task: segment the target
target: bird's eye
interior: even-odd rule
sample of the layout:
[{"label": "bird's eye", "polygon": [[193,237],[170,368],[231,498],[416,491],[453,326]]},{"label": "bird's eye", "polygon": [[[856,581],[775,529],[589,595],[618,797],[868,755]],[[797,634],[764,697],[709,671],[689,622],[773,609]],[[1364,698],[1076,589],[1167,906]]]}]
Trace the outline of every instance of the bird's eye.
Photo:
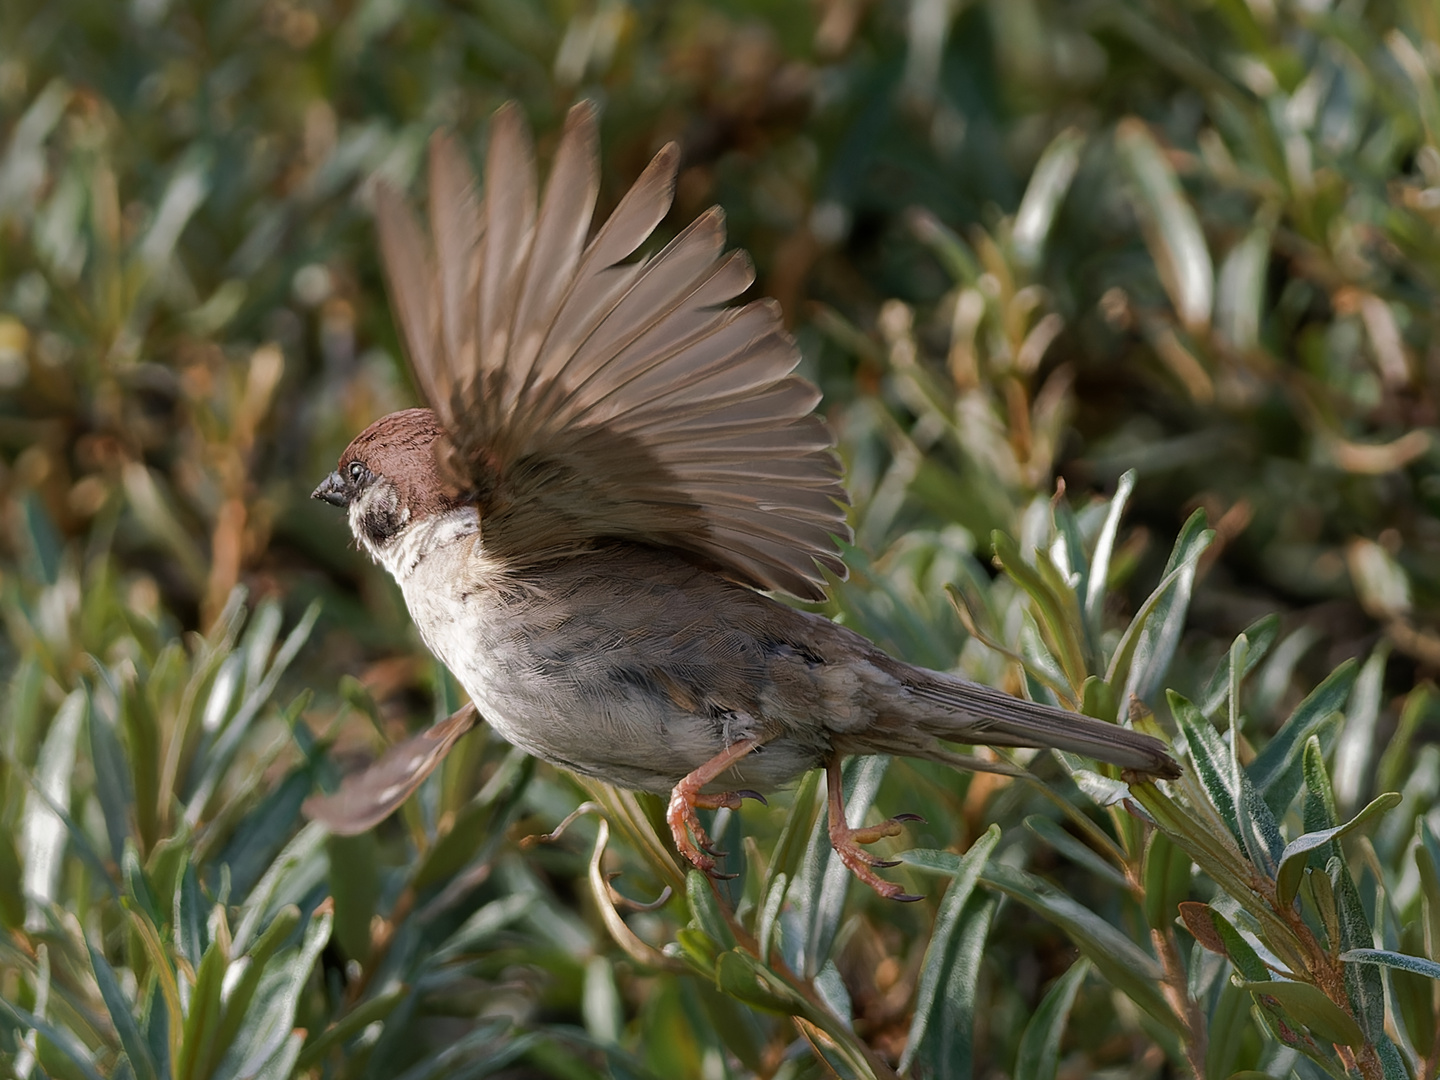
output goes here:
[{"label": "bird's eye", "polygon": [[348,469],[349,477],[352,483],[359,484],[363,479],[367,472],[366,468],[360,461],[353,461]]}]

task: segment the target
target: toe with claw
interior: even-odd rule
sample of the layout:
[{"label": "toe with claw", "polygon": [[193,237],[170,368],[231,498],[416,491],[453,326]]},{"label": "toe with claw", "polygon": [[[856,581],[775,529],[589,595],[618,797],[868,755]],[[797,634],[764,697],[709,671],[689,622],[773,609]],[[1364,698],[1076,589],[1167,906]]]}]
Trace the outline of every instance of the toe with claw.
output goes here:
[{"label": "toe with claw", "polygon": [[716,872],[716,859],[726,854],[716,849],[713,841],[703,827],[696,811],[701,808],[721,808],[738,809],[745,798],[755,798],[763,804],[766,800],[757,792],[745,790],[703,794],[702,789],[758,746],[758,740],[746,739],[727,747],[723,752],[683,778],[673,788],[667,811],[667,819],[677,850],[699,870],[714,877],[734,876]]},{"label": "toe with claw", "polygon": [[911,813],[901,814],[875,825],[853,828],[846,824],[839,759],[827,764],[829,838],[833,848],[844,864],[855,876],[883,897],[901,902],[916,902],[921,896],[905,893],[899,885],[885,880],[874,871],[899,865],[896,861],[879,859],[860,845],[871,844],[883,838],[901,835],[905,822],[924,821],[921,816]]}]

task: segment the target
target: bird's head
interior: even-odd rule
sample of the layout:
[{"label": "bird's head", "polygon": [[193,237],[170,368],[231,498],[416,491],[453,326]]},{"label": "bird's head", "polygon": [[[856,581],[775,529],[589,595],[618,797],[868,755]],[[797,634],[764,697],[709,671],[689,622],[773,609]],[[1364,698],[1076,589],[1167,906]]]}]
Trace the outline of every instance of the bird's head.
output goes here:
[{"label": "bird's head", "polygon": [[387,550],[410,528],[430,516],[455,508],[459,504],[439,476],[434,445],[444,432],[432,410],[418,408],[392,413],[371,424],[351,442],[339,459],[338,468],[326,477],[311,496],[347,510],[353,536],[379,562]]}]

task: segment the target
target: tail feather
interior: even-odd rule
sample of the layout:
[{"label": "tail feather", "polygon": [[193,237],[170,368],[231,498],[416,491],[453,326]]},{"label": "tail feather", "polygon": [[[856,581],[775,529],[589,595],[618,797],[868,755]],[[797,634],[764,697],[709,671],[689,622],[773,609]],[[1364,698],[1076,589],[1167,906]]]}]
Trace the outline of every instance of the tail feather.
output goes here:
[{"label": "tail feather", "polygon": [[1050,747],[1073,752],[1101,761],[1165,779],[1177,778],[1182,772],[1160,740],[1113,724],[1016,697],[967,680],[912,668],[904,679],[914,702],[935,706],[906,718],[931,736],[945,741],[1008,747]]}]

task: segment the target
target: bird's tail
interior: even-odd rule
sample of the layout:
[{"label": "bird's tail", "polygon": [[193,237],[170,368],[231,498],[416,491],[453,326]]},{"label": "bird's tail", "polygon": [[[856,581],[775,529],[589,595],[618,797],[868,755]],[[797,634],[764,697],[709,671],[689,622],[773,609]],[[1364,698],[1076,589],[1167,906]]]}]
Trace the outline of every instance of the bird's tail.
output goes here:
[{"label": "bird's tail", "polygon": [[[1154,777],[1172,779],[1182,774],[1179,766],[1169,754],[1166,745],[1158,739],[1113,724],[1016,697],[964,679],[905,665],[905,671],[894,671],[906,688],[906,706],[893,720],[913,734],[947,742],[1007,747],[1049,747],[1069,751]],[[910,753],[949,760],[953,754],[926,752],[917,745]]]}]

